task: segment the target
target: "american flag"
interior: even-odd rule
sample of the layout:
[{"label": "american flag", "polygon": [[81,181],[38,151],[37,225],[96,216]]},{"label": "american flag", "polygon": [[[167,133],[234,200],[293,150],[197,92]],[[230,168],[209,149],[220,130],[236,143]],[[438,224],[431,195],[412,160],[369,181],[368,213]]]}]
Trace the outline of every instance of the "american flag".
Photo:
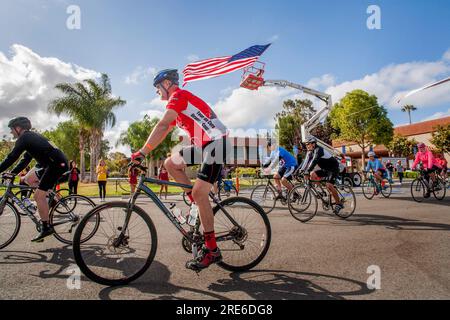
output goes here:
[{"label": "american flag", "polygon": [[195,62],[189,64],[183,69],[184,80],[183,87],[189,82],[207,79],[230,73],[249,66],[255,63],[258,59],[271,44],[266,45],[256,45],[248,48],[236,55],[209,59]]}]

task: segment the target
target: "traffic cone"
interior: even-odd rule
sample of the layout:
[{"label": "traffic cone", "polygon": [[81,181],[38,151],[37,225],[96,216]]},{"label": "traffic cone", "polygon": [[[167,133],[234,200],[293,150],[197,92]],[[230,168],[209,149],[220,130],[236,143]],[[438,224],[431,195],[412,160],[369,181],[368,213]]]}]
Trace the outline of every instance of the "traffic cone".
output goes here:
[{"label": "traffic cone", "polygon": [[236,173],[236,187],[238,194],[240,191],[239,176],[239,172],[237,171],[239,171],[237,168]]}]

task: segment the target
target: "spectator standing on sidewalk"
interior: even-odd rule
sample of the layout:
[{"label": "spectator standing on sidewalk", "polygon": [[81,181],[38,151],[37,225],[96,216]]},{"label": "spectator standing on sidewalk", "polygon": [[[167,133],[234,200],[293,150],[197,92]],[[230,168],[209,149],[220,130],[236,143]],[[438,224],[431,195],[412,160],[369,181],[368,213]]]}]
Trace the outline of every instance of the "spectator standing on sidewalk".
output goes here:
[{"label": "spectator standing on sidewalk", "polygon": [[[169,174],[167,170],[164,166],[164,164],[162,164],[160,168],[159,173],[158,179],[164,181],[169,181]],[[164,188],[165,190],[165,199],[167,199],[168,190],[168,186],[166,185],[161,185],[160,194],[159,192],[159,196],[162,200],[162,194]]]},{"label": "spectator standing on sidewalk", "polygon": [[138,181],[138,177],[140,173],[140,171],[139,169],[134,167],[130,167],[128,170],[129,184],[130,184],[131,194],[132,194],[135,192]]},{"label": "spectator standing on sidewalk", "polygon": [[404,168],[402,164],[401,160],[398,160],[396,164],[395,168],[397,172],[400,183],[402,186],[402,183],[404,175]]},{"label": "spectator standing on sidewalk", "polygon": [[100,159],[99,163],[96,170],[97,174],[97,180],[99,188],[100,202],[105,202],[106,194],[106,187],[108,175],[108,168],[105,163],[104,159]]},{"label": "spectator standing on sidewalk", "polygon": [[77,190],[79,179],[80,171],[77,167],[77,166],[76,162],[72,160],[69,165],[70,171],[68,185],[70,194],[77,194]]}]

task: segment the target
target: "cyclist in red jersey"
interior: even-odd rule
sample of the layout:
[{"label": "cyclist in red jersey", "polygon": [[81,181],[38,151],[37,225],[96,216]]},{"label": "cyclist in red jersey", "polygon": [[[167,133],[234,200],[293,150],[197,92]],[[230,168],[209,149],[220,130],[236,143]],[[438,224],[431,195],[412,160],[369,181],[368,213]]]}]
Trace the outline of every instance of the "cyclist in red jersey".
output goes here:
[{"label": "cyclist in red jersey", "polygon": [[165,114],[152,131],[144,147],[132,155],[132,161],[139,162],[162,142],[175,125],[182,128],[189,136],[192,145],[176,153],[166,160],[164,164],[169,173],[178,183],[192,185],[185,172],[186,166],[190,165],[201,164],[197,177],[192,190],[185,190],[192,201],[198,206],[201,223],[204,231],[205,245],[201,250],[197,258],[187,262],[186,267],[195,271],[199,271],[222,260],[222,255],[216,243],[214,228],[214,217],[209,198],[209,193],[213,184],[218,180],[222,168],[226,161],[227,150],[231,148],[227,137],[228,133],[226,128],[213,111],[205,102],[188,91],[180,89],[178,85],[179,77],[177,69],[166,69],[156,75],[153,83],[161,100],[168,101]]}]

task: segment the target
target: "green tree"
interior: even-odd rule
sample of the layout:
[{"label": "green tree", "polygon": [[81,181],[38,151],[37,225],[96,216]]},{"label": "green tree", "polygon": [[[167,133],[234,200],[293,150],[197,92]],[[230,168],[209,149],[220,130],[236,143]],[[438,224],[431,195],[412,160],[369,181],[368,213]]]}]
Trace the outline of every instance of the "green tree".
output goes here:
[{"label": "green tree", "polygon": [[375,144],[381,144],[388,145],[393,136],[393,125],[387,116],[387,112],[385,108],[379,105],[375,95],[370,95],[366,92],[362,90],[355,90],[348,93],[341,101],[335,105],[330,114],[331,124],[339,132],[334,138],[347,141],[355,142],[362,150],[362,157],[363,165],[365,162],[365,152],[368,147]]},{"label": "green tree", "polygon": [[413,139],[411,140],[410,140],[403,136],[399,135],[394,135],[392,140],[387,146],[387,148],[392,155],[396,157],[408,157],[414,154],[414,146],[417,145],[417,141]]},{"label": "green tree", "polygon": [[435,150],[440,153],[450,153],[450,125],[445,125],[447,126],[438,126],[436,127],[436,131],[433,132],[432,135],[431,143],[435,146]]},{"label": "green tree", "polygon": [[3,161],[6,157],[11,151],[14,146],[14,142],[4,139],[0,141],[0,161]]},{"label": "green tree", "polygon": [[129,161],[129,159],[127,159],[126,155],[120,152],[113,152],[108,155],[108,159],[106,161],[108,167],[113,174],[118,174],[122,169],[126,167]]},{"label": "green tree", "polygon": [[66,121],[58,124],[56,128],[52,130],[45,130],[42,134],[53,143],[66,155],[69,160],[74,160],[79,162],[80,158],[79,141],[77,138],[79,134],[80,129],[78,125],[73,121]]},{"label": "green tree", "polygon": [[315,128],[311,130],[311,134],[326,143],[330,145],[332,144],[332,136],[338,134],[338,130],[334,129],[331,124],[331,120],[328,116],[322,125],[322,123],[318,124]]},{"label": "green tree", "polygon": [[310,119],[317,111],[312,107],[313,102],[307,99],[301,100],[300,99],[294,100],[290,100],[283,101],[283,110],[275,115],[276,125],[276,130],[280,145],[284,146],[288,150],[292,150],[294,145],[298,145],[302,142],[301,129],[301,125]]},{"label": "green tree", "polygon": [[[126,145],[130,147],[132,152],[139,150],[146,142],[149,135],[160,120],[157,118],[151,118],[147,115],[145,115],[142,121],[137,121],[133,123],[128,127],[127,131],[121,133],[120,139],[118,140],[118,144]],[[167,136],[159,146],[149,154],[148,159],[154,161],[164,159],[174,146],[180,142],[177,140],[172,140],[172,137],[176,128],[174,128]]]},{"label": "green tree", "polygon": [[411,105],[406,105],[401,108],[402,113],[403,112],[407,112],[408,114],[409,120],[409,124],[412,124],[411,117],[411,111],[415,111],[418,109],[415,106]]},{"label": "green tree", "polygon": [[80,149],[81,168],[84,172],[84,156],[83,154],[87,136],[89,138],[90,152],[90,182],[95,181],[95,168],[98,162],[101,152],[101,144],[104,132],[107,127],[115,127],[116,119],[113,109],[125,105],[126,102],[119,97],[113,96],[109,77],[103,73],[101,78],[98,82],[92,79],[73,84],[69,83],[61,83],[56,86],[65,96],[56,99],[49,104],[49,110],[59,115],[66,114],[70,116],[81,128],[79,133]]}]

